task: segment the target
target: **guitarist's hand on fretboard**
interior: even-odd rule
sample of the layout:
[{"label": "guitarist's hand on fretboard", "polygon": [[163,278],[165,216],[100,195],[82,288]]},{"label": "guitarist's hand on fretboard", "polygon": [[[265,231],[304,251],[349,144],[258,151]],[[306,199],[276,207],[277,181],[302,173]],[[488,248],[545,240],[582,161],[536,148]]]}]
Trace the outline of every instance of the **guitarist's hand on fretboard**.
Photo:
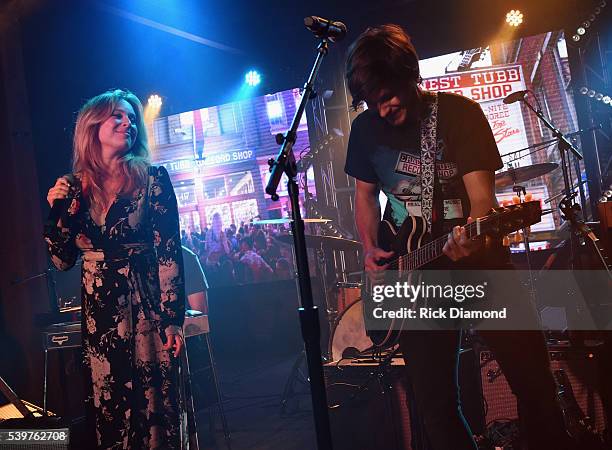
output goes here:
[{"label": "guitarist's hand on fretboard", "polygon": [[[448,238],[443,248],[443,253],[448,256],[451,260],[456,261],[462,258],[470,255],[479,249],[481,246],[482,241],[479,239],[470,239],[467,235],[465,227],[457,226],[453,228],[452,232],[448,234]],[[468,224],[475,221],[470,216],[467,222]]]},{"label": "guitarist's hand on fretboard", "polygon": [[377,247],[373,247],[366,251],[364,258],[365,271],[371,282],[376,283],[382,282],[384,278],[384,272],[389,266],[387,260],[393,256],[395,252],[387,251]]}]

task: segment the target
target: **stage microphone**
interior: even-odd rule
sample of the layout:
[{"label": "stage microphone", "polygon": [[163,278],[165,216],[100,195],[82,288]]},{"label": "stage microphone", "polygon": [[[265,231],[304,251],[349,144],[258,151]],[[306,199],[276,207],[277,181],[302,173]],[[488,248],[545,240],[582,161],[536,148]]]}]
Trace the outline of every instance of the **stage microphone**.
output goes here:
[{"label": "stage microphone", "polygon": [[510,104],[523,100],[525,96],[528,92],[528,90],[521,90],[512,93],[505,98],[504,97],[503,103],[506,104]]},{"label": "stage microphone", "polygon": [[[54,200],[53,204],[50,211],[46,222],[45,223],[45,227],[56,227],[60,219],[67,211],[73,198],[69,194],[66,198]],[[67,174],[62,177],[67,179],[71,188],[74,183],[75,179],[72,174]]]},{"label": "stage microphone", "polygon": [[347,32],[347,27],[341,22],[337,21],[333,21],[316,16],[309,16],[304,19],[304,25],[318,37],[323,38],[328,38],[330,41],[335,42],[342,40],[345,36]]}]

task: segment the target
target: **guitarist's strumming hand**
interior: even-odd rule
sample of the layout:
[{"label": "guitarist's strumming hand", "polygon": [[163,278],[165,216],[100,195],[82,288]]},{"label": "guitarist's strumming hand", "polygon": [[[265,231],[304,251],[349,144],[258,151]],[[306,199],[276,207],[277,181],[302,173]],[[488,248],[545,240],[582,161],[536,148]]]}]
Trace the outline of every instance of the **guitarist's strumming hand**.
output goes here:
[{"label": "guitarist's strumming hand", "polygon": [[[451,260],[456,261],[462,258],[470,255],[480,248],[481,244],[481,239],[469,239],[467,235],[464,227],[455,226],[450,234],[449,232],[447,241],[443,248],[443,253],[448,256]],[[468,217],[468,224],[475,221],[472,217]]]},{"label": "guitarist's strumming hand", "polygon": [[384,251],[383,249],[376,247],[372,247],[366,251],[364,259],[365,269],[367,275],[372,283],[379,283],[384,281],[384,271],[388,268],[389,264],[385,262],[395,254],[391,251]]}]

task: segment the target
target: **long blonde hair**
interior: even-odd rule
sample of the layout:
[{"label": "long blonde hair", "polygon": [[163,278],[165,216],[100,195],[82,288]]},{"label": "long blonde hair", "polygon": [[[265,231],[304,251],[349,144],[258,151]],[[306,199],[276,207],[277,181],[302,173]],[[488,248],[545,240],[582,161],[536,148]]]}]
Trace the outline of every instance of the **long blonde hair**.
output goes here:
[{"label": "long blonde hair", "polygon": [[135,112],[135,122],[138,132],[134,143],[131,148],[120,160],[122,193],[130,193],[145,185],[149,163],[149,153],[146,129],[144,124],[142,104],[136,96],[127,90],[114,89],[107,91],[88,100],[78,113],[74,135],[73,146],[73,172],[80,175],[84,187],[83,193],[95,211],[100,212],[107,201],[103,187],[104,180],[109,178],[102,160],[101,144],[99,140],[99,129],[101,124],[111,116],[120,100],[125,100],[132,106]]}]

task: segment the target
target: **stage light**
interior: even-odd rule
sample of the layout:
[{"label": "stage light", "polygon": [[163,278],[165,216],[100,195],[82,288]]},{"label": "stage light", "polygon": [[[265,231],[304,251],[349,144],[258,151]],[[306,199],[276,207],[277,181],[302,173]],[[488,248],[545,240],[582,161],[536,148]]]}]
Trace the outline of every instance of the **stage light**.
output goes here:
[{"label": "stage light", "polygon": [[590,89],[583,85],[578,92],[582,95],[584,95],[596,101],[599,101],[608,106],[612,106],[612,100],[610,96],[592,89]]},{"label": "stage light", "polygon": [[258,72],[254,70],[251,70],[245,74],[245,83],[249,86],[254,87],[260,84],[261,82],[261,76]]},{"label": "stage light", "polygon": [[589,14],[587,18],[580,23],[577,27],[575,33],[572,37],[573,42],[578,42],[587,37],[589,29],[597,19],[598,16],[602,13],[602,9],[606,6],[606,1],[602,1],[599,5],[595,7],[593,11]]},{"label": "stage light", "polygon": [[152,94],[148,99],[148,105],[149,107],[158,109],[161,108],[162,104],[162,99],[159,95],[155,94]]},{"label": "stage light", "polygon": [[523,14],[519,11],[521,10],[512,10],[506,14],[506,21],[510,26],[517,27],[523,22]]},{"label": "stage light", "polygon": [[162,97],[157,94],[153,94],[149,96],[147,103],[144,108],[144,112],[143,117],[144,121],[147,126],[151,125],[155,119],[159,116],[161,110],[162,104]]}]

